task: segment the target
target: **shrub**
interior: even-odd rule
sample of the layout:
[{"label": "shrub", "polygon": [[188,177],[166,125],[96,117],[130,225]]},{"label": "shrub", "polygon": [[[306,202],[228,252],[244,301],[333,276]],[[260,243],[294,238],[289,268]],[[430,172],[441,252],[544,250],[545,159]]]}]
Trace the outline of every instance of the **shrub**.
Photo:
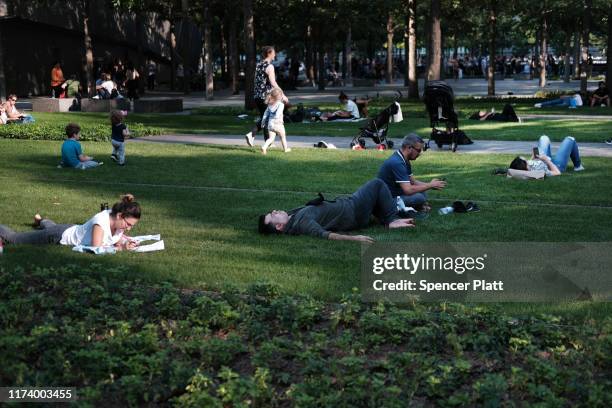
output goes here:
[{"label": "shrub", "polygon": [[[16,124],[0,126],[0,138],[13,139],[40,140],[65,140],[65,125],[37,123],[18,125]],[[94,141],[109,142],[111,137],[110,125],[103,123],[93,125],[89,124],[82,125],[80,141]],[[158,128],[145,126],[141,123],[129,123],[128,126],[133,137],[155,135],[161,134],[162,130]]]}]

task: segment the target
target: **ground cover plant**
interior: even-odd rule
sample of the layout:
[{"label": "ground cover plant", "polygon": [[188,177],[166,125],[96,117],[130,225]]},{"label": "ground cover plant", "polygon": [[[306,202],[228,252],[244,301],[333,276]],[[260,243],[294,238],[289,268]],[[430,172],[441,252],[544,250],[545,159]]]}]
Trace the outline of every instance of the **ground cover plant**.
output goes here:
[{"label": "ground cover plant", "polygon": [[[552,108],[540,109],[533,108],[533,100],[526,101],[518,99],[512,101],[519,115],[530,114],[538,114],[542,117],[527,120],[523,123],[504,123],[471,121],[467,119],[474,111],[495,109],[501,112],[505,101],[497,101],[466,99],[457,99],[456,108],[459,112],[461,128],[474,140],[535,140],[542,134],[548,134],[553,141],[559,141],[570,134],[580,141],[600,142],[609,137],[612,124],[612,110],[608,108],[584,108],[573,110],[562,108]],[[248,112],[248,118],[240,120],[237,116],[245,112],[241,107],[196,108],[189,115],[147,114],[128,114],[127,123],[137,136],[161,134],[242,134],[247,132],[256,118],[255,112]],[[85,140],[107,140],[110,136],[110,126],[104,126],[108,121],[108,115],[103,113],[35,113],[39,123],[33,126],[34,132],[30,132],[10,126],[0,128],[0,137],[23,138],[42,138],[59,140],[62,136],[65,124],[71,121],[81,124]],[[399,138],[410,132],[416,132],[423,136],[428,136],[431,130],[422,102],[401,101],[405,121],[391,125],[390,137]],[[286,125],[289,138],[293,135],[306,135],[323,137],[346,136],[355,136],[363,123],[335,123],[290,123]],[[571,115],[569,114],[610,116],[610,120],[594,119],[568,119],[546,118],[547,115]],[[391,103],[390,99],[373,100],[370,110],[372,116]],[[321,110],[334,110],[339,108],[337,104],[323,103],[317,105]],[[43,129],[36,128],[39,124],[45,124]]]},{"label": "ground cover plant", "polygon": [[520,405],[609,407],[612,403],[612,321],[608,314],[602,321],[535,313],[525,317],[511,314],[496,306],[471,307],[457,304],[422,305],[417,303],[400,309],[388,304],[363,305],[356,294],[350,294],[333,303],[324,303],[307,295],[286,296],[274,285],[253,284],[245,291],[228,290],[214,293],[178,289],[168,284],[148,284],[124,279],[128,268],[109,268],[95,264],[87,267],[29,268],[0,267],[1,384],[75,387],[80,406],[91,406],[264,407],[445,406],[511,406]]}]

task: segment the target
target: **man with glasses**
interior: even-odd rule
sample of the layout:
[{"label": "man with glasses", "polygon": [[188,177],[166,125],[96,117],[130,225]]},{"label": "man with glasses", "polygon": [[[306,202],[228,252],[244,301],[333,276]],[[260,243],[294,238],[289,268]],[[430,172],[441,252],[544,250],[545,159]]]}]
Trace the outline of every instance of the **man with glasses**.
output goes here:
[{"label": "man with glasses", "polygon": [[15,105],[17,101],[17,96],[14,94],[9,94],[6,105],[6,114],[8,118],[7,123],[31,123],[35,121],[31,115],[25,114],[21,112],[17,109]]},{"label": "man with glasses", "polygon": [[400,197],[406,207],[412,207],[418,211],[428,211],[431,209],[427,203],[427,191],[433,189],[438,190],[442,189],[446,186],[446,182],[442,180],[434,179],[429,182],[423,182],[415,179],[413,175],[410,162],[416,160],[420,155],[424,147],[424,140],[412,132],[403,139],[400,149],[395,152],[384,162],[379,171],[378,178],[385,182],[389,189],[393,197]]}]

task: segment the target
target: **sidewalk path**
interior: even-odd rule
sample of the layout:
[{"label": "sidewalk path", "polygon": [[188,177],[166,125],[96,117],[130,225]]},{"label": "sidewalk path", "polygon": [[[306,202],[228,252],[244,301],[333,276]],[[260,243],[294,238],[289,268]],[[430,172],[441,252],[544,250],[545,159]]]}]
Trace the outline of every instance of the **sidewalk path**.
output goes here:
[{"label": "sidewalk path", "polygon": [[[158,135],[131,139],[130,142],[170,143],[189,144],[204,144],[246,147],[244,135]],[[500,153],[529,155],[536,142],[524,141],[497,141],[477,140],[471,145],[459,146],[458,152],[478,154],[496,154]],[[346,137],[302,136],[292,136],[288,137],[288,141],[291,147],[308,148],[313,148],[313,144],[321,140],[334,144],[337,148],[348,149],[352,138]],[[612,147],[603,143],[580,143],[580,155],[586,157],[605,157],[612,158]],[[263,139],[259,137],[256,141],[256,148],[260,147]],[[368,148],[375,147],[371,140],[367,140]],[[431,151],[436,153],[439,149],[433,144]],[[553,142],[553,152],[560,144]],[[447,145],[442,151],[448,151]],[[277,141],[277,146],[280,146],[280,141]],[[397,144],[399,139],[394,140]]]}]

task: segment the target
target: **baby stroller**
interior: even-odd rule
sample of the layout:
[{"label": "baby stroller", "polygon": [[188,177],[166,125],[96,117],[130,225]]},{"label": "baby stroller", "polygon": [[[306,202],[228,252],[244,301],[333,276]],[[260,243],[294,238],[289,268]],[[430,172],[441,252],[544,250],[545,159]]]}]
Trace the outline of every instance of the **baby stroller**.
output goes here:
[{"label": "baby stroller", "polygon": [[[443,81],[429,81],[425,87],[424,100],[429,116],[432,129],[430,139],[426,145],[427,149],[432,140],[440,149],[445,145],[450,145],[452,151],[455,152],[459,144],[471,144],[472,142],[458,127],[458,117],[454,109],[453,104],[454,96],[452,88]],[[441,130],[436,128],[442,123],[446,123],[446,130]]]},{"label": "baby stroller", "polygon": [[388,126],[391,121],[396,122],[400,122],[402,119],[401,109],[398,102],[394,102],[373,118],[368,120],[366,126],[360,128],[360,132],[358,136],[355,136],[350,144],[351,148],[356,150],[365,149],[365,138],[370,138],[377,144],[379,149],[392,148],[394,144],[392,141],[387,139]]}]

